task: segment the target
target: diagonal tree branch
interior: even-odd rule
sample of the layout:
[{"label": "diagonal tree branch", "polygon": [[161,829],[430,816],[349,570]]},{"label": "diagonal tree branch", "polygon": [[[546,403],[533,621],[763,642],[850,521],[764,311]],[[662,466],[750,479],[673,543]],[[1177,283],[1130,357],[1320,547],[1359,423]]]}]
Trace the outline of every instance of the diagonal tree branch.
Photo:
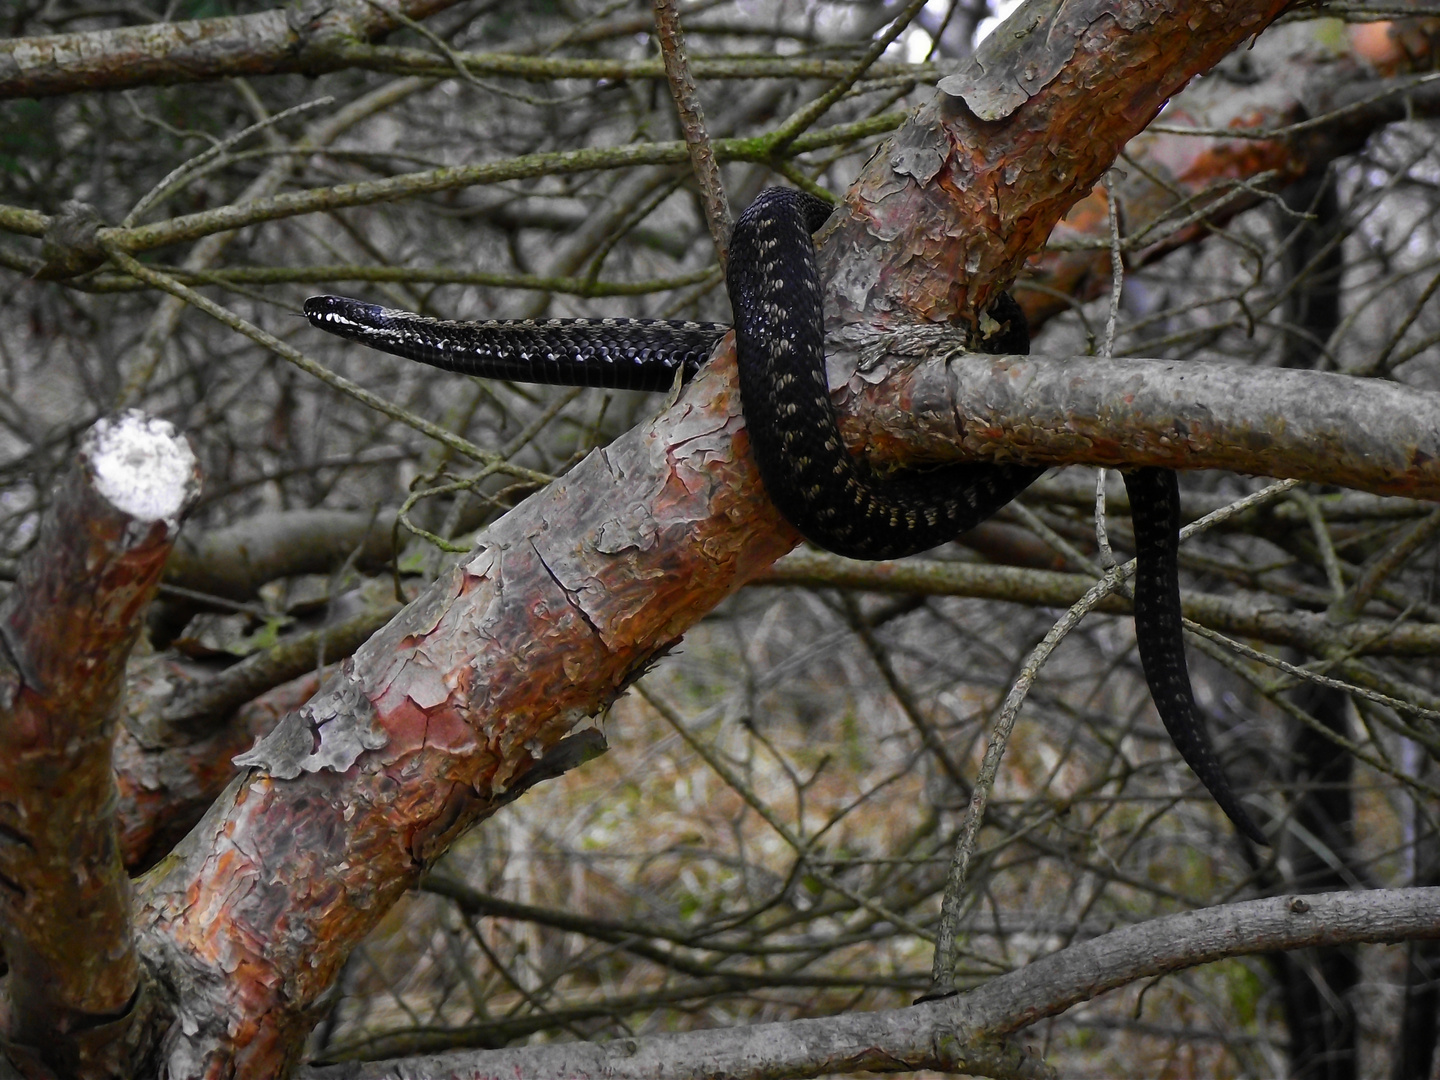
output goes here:
[{"label": "diagonal tree branch", "polygon": [[1203,5],[1082,0],[1046,8],[1031,6],[1025,30],[988,36],[964,71],[941,80],[936,98],[911,116],[886,151],[873,155],[851,189],[847,213],[832,219],[821,262],[828,309],[844,323],[973,320],[1017,273],[1026,257],[1042,247],[1055,224],[1088,193],[1122,150],[1195,75],[1212,67],[1243,39],[1258,33],[1288,6],[1283,0],[1207,8]]}]

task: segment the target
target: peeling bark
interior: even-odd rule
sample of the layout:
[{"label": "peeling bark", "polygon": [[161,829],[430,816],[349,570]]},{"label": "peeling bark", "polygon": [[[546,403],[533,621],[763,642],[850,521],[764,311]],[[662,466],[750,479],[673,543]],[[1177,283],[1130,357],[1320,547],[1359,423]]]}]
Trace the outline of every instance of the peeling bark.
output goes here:
[{"label": "peeling bark", "polygon": [[1042,248],[1053,227],[1077,201],[1087,195],[1118,154],[1197,73],[1205,71],[1284,11],[1286,0],[1251,0],[1228,4],[1171,4],[1141,0],[1050,0],[1025,6],[1026,25],[1014,18],[984,41],[963,73],[942,80],[935,100],[918,110],[889,144],[872,157],[851,189],[844,213],[833,218],[821,257],[828,312],[844,321],[891,325],[904,320],[971,321],[1018,271],[1027,255]]},{"label": "peeling bark", "polygon": [[285,715],[304,704],[318,689],[321,679],[313,671],[254,699],[221,722],[197,731],[178,731],[154,714],[175,696],[175,687],[187,688],[194,674],[176,670],[172,660],[153,658],[138,667],[132,663],[127,685],[126,707],[114,747],[114,767],[119,799],[116,808],[119,847],[125,866],[132,876],[156,864],[188,832],[239,771],[231,759],[270,732]]},{"label": "peeling bark", "polygon": [[596,715],[706,611],[794,544],[796,537],[763,498],[743,438],[732,358],[713,363],[670,411],[598,452],[489,529],[478,548],[365,645],[299,716],[293,716],[246,759],[257,765],[228,789],[171,857],[139,887],[142,951],[171,981],[181,1006],[163,1048],[172,1075],[195,1075],[232,1068],[240,1075],[276,1075],[287,1067],[312,1019],[311,1010],[354,944],[456,836],[503,802],[537,762],[583,717]]}]

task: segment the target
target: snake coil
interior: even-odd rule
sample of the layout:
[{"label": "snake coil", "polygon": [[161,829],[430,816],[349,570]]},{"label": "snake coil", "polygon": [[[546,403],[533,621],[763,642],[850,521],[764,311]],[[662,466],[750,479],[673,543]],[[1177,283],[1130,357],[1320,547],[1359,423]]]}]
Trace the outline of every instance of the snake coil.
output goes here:
[{"label": "snake coil", "polygon": [[[881,473],[845,449],[826,380],[822,296],[812,235],[831,214],[828,204],[804,192],[776,188],[763,191],[735,222],[726,277],[735,323],[742,406],[753,452],[768,494],[788,521],[813,544],[839,554],[866,560],[898,558],[935,547],[985,520],[1025,489],[1044,470],[1018,465],[964,464]],[[459,322],[427,318],[342,297],[308,298],[303,307],[313,326],[375,348],[461,374],[551,384],[658,390],[693,374],[728,328],[720,324],[621,319]],[[1124,473],[1136,535],[1135,624],[1142,664],[1158,712],[1177,749],[1237,828],[1256,844],[1267,842],[1233,791],[1197,715],[1184,654],[1177,563],[1179,489],[1174,471],[1141,467]],[[990,312],[1002,330],[980,345],[989,352],[1028,353],[1028,333],[1020,307],[1004,293]]]}]

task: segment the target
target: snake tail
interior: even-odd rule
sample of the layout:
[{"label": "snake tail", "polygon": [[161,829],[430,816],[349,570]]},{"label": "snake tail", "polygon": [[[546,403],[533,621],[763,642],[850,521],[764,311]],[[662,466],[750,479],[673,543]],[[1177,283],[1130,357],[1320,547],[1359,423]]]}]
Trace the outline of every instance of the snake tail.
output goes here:
[{"label": "snake tail", "polygon": [[1268,840],[1239,801],[1216,754],[1194,701],[1184,650],[1182,615],[1178,582],[1178,539],[1180,511],[1178,476],[1172,469],[1146,467],[1122,472],[1131,506],[1137,556],[1137,568],[1134,581],[1134,624],[1143,671],[1160,718],[1177,750],[1237,829],[1255,844],[1268,845]]},{"label": "snake tail", "polygon": [[[821,200],[797,190],[773,188],[762,192],[735,223],[730,245],[726,279],[735,321],[742,405],[753,453],[767,492],[783,516],[805,537],[819,547],[848,557],[869,560],[898,558],[932,548],[985,521],[1038,477],[1043,470],[1028,466],[965,464],[881,473],[845,448],[826,380],[822,295],[812,235],[826,220],[831,208]],[[1004,343],[1029,345],[1021,311],[1012,301],[1002,314]]]}]

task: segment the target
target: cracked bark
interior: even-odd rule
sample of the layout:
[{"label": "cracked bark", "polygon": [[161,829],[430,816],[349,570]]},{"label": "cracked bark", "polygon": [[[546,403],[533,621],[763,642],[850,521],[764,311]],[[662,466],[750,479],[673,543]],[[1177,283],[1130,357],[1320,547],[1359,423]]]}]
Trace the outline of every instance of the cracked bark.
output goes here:
[{"label": "cracked bark", "polygon": [[[795,543],[794,535],[762,497],[745,446],[732,360],[725,358],[701,375],[673,409],[589,458],[487,531],[480,546],[365,645],[307,708],[312,720],[290,720],[290,737],[271,737],[256,750],[272,769],[295,770],[288,781],[256,768],[232,784],[167,862],[142,884],[137,903],[143,952],[177,987],[181,1008],[162,1048],[172,1074],[187,1075],[208,1054],[231,1063],[239,1075],[274,1075],[292,1063],[318,1001],[351,947],[451,840],[506,799],[579,719],[602,711],[635,675],[697,618]],[[385,745],[365,752],[355,750],[354,725],[380,735]],[[343,774],[314,766],[320,759],[351,765]]]}]

